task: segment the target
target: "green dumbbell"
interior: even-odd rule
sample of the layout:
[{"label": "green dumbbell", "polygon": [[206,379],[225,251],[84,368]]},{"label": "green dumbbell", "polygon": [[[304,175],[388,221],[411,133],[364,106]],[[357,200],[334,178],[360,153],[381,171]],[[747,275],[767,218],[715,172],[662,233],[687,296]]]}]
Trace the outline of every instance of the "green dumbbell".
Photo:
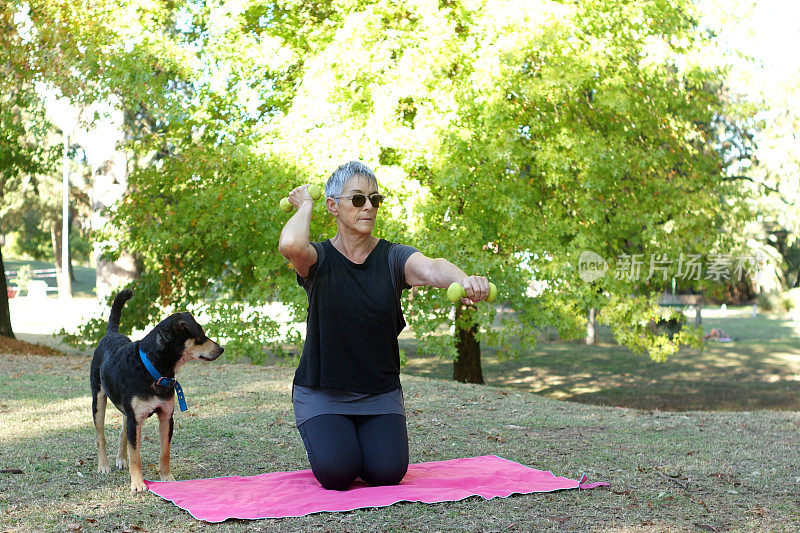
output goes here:
[{"label": "green dumbbell", "polygon": [[[451,302],[456,303],[462,298],[466,297],[466,291],[459,283],[455,282],[448,287],[447,294],[448,298]],[[490,303],[496,299],[498,292],[498,290],[495,284],[490,282],[489,285],[490,288],[488,297],[486,301]]]},{"label": "green dumbbell", "polygon": [[[313,200],[318,200],[322,195],[322,190],[319,186],[315,185],[311,185],[308,187],[308,191]],[[280,202],[280,209],[285,213],[289,213],[293,208],[292,204],[289,202],[288,198],[282,198]]]}]

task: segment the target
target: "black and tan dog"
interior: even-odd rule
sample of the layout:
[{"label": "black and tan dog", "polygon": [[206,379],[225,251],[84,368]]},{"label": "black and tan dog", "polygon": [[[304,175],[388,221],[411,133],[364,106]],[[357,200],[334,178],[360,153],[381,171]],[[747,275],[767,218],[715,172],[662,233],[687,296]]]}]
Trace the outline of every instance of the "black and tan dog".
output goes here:
[{"label": "black and tan dog", "polygon": [[[124,290],[117,294],[113,303],[105,337],[100,341],[95,351],[91,366],[92,412],[97,435],[98,455],[98,472],[105,474],[110,472],[105,433],[105,413],[108,398],[123,413],[123,423],[116,463],[117,468],[123,469],[127,462],[130,470],[132,492],[147,490],[142,475],[140,449],[142,424],[150,415],[158,414],[160,449],[159,472],[161,481],[174,481],[170,468],[170,448],[173,430],[173,413],[175,406],[175,374],[184,363],[197,359],[210,361],[218,358],[224,350],[218,344],[207,338],[203,330],[190,313],[179,313],[169,316],[137,343],[118,332],[122,308],[132,296],[132,291]],[[145,366],[144,356],[163,379],[157,380]]]}]

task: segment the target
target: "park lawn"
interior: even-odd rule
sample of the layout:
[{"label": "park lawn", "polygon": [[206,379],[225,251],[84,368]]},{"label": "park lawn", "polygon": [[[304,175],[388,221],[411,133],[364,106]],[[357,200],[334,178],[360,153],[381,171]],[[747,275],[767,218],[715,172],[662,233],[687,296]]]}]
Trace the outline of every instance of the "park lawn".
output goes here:
[{"label": "park lawn", "polygon": [[[677,410],[746,410],[761,409],[798,410],[800,406],[800,322],[794,321],[787,315],[759,315],[752,319],[748,311],[741,310],[729,316],[703,319],[704,329],[720,328],[734,339],[731,343],[708,342],[706,350],[684,349],[664,363],[657,363],[613,343],[608,330],[601,329],[600,342],[592,347],[579,342],[568,343],[543,340],[518,359],[500,359],[496,349],[482,347],[483,374],[487,384],[533,392],[551,398],[598,405],[610,405],[644,409]],[[452,378],[452,362],[418,354],[416,341],[406,336],[400,341],[409,361],[403,371],[414,375],[445,379]]]},{"label": "park lawn", "polygon": [[[796,530],[800,525],[800,414],[786,411],[719,412],[669,412],[598,406],[560,401],[516,389],[461,384],[414,376],[403,375],[412,463],[491,454],[576,479],[585,471],[591,481],[610,481],[612,488],[515,496],[487,501],[475,496],[459,502],[435,504],[401,503],[389,507],[277,520],[231,521],[209,526],[151,493],[130,495],[128,471],[115,471],[107,477],[96,473],[96,454],[88,384],[89,358],[0,354],[0,469],[19,468],[23,474],[0,474],[0,530],[43,531],[119,530],[128,531],[254,530],[385,531],[682,530]],[[177,414],[172,467],[178,480],[309,468],[301,440],[294,427],[290,399],[291,368],[215,363],[192,363],[180,375],[191,411]],[[144,428],[143,461],[146,477],[156,479],[157,424],[150,419]],[[121,416],[110,408],[107,420],[109,443],[113,443],[120,428]]]}]

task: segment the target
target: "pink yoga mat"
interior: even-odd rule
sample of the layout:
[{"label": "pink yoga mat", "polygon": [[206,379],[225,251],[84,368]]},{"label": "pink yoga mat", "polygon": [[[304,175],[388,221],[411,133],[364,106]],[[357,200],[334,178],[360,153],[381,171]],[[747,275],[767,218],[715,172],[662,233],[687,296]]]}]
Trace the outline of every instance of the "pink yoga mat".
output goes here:
[{"label": "pink yoga mat", "polygon": [[580,481],[556,476],[550,472],[536,470],[493,455],[425,463],[411,464],[401,484],[393,486],[370,487],[358,479],[348,491],[333,491],[322,488],[310,470],[268,473],[249,477],[229,477],[168,482],[145,481],[149,490],[190,513],[195,518],[209,522],[221,522],[229,518],[246,519],[297,517],[312,513],[347,511],[360,508],[387,506],[402,501],[430,503],[461,500],[476,495],[486,499],[538,492],[548,492],[567,489],[591,489],[608,483],[587,483],[585,474]]}]

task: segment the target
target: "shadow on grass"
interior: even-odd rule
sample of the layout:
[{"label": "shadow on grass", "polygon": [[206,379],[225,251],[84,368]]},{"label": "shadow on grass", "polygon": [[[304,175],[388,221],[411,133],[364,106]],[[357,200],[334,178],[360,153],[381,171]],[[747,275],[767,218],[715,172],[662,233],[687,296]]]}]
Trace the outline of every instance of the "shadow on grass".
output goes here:
[{"label": "shadow on grass", "polygon": [[[600,344],[589,346],[579,343],[541,342],[530,352],[515,360],[501,360],[494,349],[483,347],[483,370],[486,384],[514,387],[552,398],[592,404],[666,410],[753,410],[758,409],[797,410],[800,398],[800,340],[797,335],[800,325],[785,318],[759,316],[754,318],[739,316],[728,318],[705,319],[704,329],[720,328],[735,339],[730,343],[709,343],[704,351],[685,349],[663,363],[657,363],[612,343],[608,330],[602,331]],[[401,344],[410,361],[403,371],[410,374],[445,379],[452,379],[452,363],[417,354],[417,342],[404,339]]]}]

